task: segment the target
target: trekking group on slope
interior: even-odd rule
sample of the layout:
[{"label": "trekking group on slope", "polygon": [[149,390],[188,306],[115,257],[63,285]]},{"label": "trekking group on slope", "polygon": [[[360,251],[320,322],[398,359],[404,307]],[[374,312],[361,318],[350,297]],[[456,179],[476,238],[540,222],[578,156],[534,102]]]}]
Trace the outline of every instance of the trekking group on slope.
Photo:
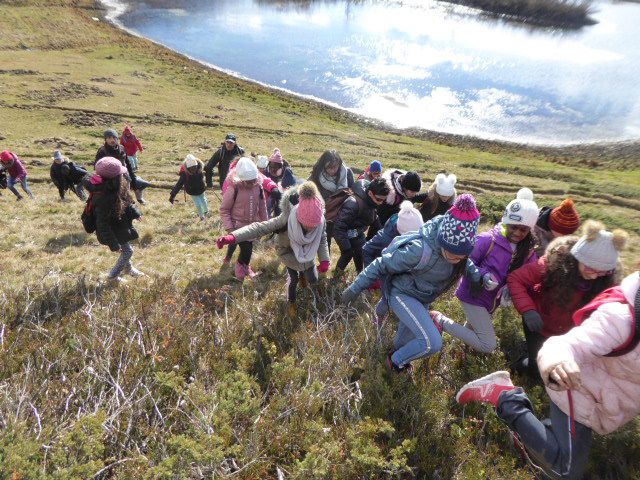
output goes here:
[{"label": "trekking group on slope", "polygon": [[[206,164],[189,153],[184,160],[168,199],[172,204],[181,189],[191,197],[201,221],[211,215],[205,191],[213,186],[213,169],[217,167],[222,198],[219,215],[226,234],[216,239],[218,249],[227,248],[223,263],[228,265],[239,246],[233,274],[240,281],[258,276],[250,266],[255,240],[275,234],[278,259],[286,266],[288,315],[297,315],[297,287],[316,289],[320,275],[330,270],[330,246],[334,239],[340,253],[333,275],[336,280],[344,281],[346,267],[353,261],[357,276],[342,292],[341,303],[351,306],[362,293],[380,290],[380,297],[371,316],[379,326],[388,320],[390,310],[397,316],[397,333],[385,363],[393,373],[410,374],[414,360],[431,356],[441,350],[445,332],[480,353],[491,353],[498,345],[492,317],[496,309],[514,307],[521,316],[528,354],[510,365],[512,371],[544,383],[551,402],[550,421],[539,421],[525,392],[512,384],[508,371],[496,372],[465,385],[455,398],[459,403],[484,402],[492,405],[513,433],[516,442],[530,461],[550,478],[580,478],[585,471],[593,431],[604,435],[616,430],[640,413],[640,323],[640,274],[636,271],[623,279],[619,255],[628,237],[622,230],[607,231],[601,223],[591,220],[582,222],[571,199],[566,199],[559,206],[538,208],[531,190],[523,187],[506,206],[501,221],[484,233],[477,232],[482,216],[471,193],[458,194],[456,175],[439,173],[427,191],[422,193],[422,178],[415,172],[384,168],[374,159],[357,179],[334,149],[321,153],[308,180],[298,178],[277,147],[270,156],[247,156],[231,132]],[[136,174],[142,145],[127,126],[119,143],[116,130],[105,131],[105,143],[98,151],[93,175],[55,151],[50,175],[62,201],[69,188],[82,200],[90,193],[81,218],[87,232],[95,232],[100,243],[120,254],[107,279],[119,283],[122,274],[145,275],[133,266],[131,242],[139,236],[132,222],[143,218],[135,203],[144,204],[143,190],[150,185]],[[24,166],[13,152],[3,151],[0,156],[7,187],[21,200],[16,183],[32,198]],[[464,318],[452,318],[431,308],[434,301],[450,290],[461,303]]]}]

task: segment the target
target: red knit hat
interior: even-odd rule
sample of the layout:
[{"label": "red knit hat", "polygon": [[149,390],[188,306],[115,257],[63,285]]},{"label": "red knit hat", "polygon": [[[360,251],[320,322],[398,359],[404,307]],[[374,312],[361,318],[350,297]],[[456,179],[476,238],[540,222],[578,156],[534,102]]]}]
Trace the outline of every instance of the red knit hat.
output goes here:
[{"label": "red knit hat", "polygon": [[12,160],[14,159],[13,154],[8,150],[4,150],[6,151],[2,151],[0,155],[0,161],[2,161],[4,163],[8,163]]},{"label": "red knit hat", "polygon": [[559,206],[553,209],[549,217],[548,225],[550,230],[557,232],[563,235],[573,234],[580,227],[580,217],[574,206],[572,199],[565,199]]},{"label": "red knit hat", "polygon": [[324,212],[324,203],[314,183],[309,181],[307,181],[298,187],[299,201],[296,216],[299,223],[305,227],[310,228],[314,228],[322,224]]}]

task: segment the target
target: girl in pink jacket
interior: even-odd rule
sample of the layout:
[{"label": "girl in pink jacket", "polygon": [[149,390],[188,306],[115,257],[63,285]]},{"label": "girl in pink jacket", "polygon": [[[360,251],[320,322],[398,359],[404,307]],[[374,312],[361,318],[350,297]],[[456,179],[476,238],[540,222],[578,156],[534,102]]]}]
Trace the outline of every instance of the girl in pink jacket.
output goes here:
[{"label": "girl in pink jacket", "polygon": [[[268,220],[264,190],[260,180],[258,170],[254,162],[249,157],[241,157],[230,176],[233,180],[224,191],[220,208],[220,214],[223,225],[228,234],[237,229],[256,222]],[[241,281],[248,275],[251,279],[257,275],[250,267],[253,245],[251,241],[237,243],[240,248],[240,253],[235,268],[235,277]],[[229,263],[236,247],[233,241],[224,242],[230,235],[218,239],[219,248],[223,245],[230,245],[224,261],[225,265]]]},{"label": "girl in pink jacket", "polygon": [[31,198],[35,197],[28,186],[27,179],[27,172],[17,155],[7,150],[0,152],[0,166],[8,173],[7,183],[7,187],[16,197],[18,201],[23,199],[23,197],[14,186],[19,183],[24,192]]},{"label": "girl in pink jacket", "polygon": [[635,272],[624,279],[620,285],[604,291],[590,303],[575,313],[573,319],[576,326],[564,335],[551,337],[545,342],[538,354],[538,365],[551,402],[550,422],[541,422],[533,413],[531,403],[522,389],[513,385],[507,372],[497,372],[469,383],[460,390],[456,398],[460,405],[475,401],[490,403],[496,407],[498,415],[514,433],[514,438],[532,463],[552,479],[581,479],[586,468],[592,439],[592,431],[604,435],[614,432],[640,414],[640,278],[640,272]]}]

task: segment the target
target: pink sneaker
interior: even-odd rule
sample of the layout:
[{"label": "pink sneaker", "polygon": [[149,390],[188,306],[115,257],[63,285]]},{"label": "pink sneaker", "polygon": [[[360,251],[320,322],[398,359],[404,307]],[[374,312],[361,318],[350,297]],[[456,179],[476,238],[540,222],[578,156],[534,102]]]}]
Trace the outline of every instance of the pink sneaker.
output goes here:
[{"label": "pink sneaker", "polygon": [[254,272],[251,267],[250,265],[246,266],[246,275],[250,277],[252,279],[258,276],[262,272]]},{"label": "pink sneaker", "polygon": [[489,403],[497,408],[499,396],[502,392],[511,390],[515,388],[510,378],[509,372],[505,371],[497,371],[481,378],[475,380],[468,383],[460,389],[456,396],[456,400],[459,404],[464,405],[471,402],[482,402]]},{"label": "pink sneaker", "polygon": [[243,281],[244,279],[247,275],[247,267],[239,262],[236,262],[234,271],[235,277],[238,281]]}]

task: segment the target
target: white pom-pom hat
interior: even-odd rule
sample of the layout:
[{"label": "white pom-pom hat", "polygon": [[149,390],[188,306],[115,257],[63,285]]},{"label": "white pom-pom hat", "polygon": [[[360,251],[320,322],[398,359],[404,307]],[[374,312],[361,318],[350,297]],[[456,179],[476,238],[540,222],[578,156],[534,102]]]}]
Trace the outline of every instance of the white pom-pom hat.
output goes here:
[{"label": "white pom-pom hat", "polygon": [[436,184],[436,193],[441,196],[450,197],[455,194],[455,186],[457,179],[456,175],[452,174],[448,175],[441,173],[436,176],[435,182]]},{"label": "white pom-pom hat", "polygon": [[402,235],[411,231],[418,231],[423,224],[422,216],[419,211],[414,207],[412,202],[408,201],[403,201],[400,206],[396,227],[401,236]]},{"label": "white pom-pom hat", "polygon": [[258,176],[258,170],[256,165],[253,160],[247,157],[241,157],[238,162],[235,169],[235,179],[242,181],[255,180]]},{"label": "white pom-pom hat", "polygon": [[533,200],[533,192],[528,188],[521,188],[518,192],[516,198],[508,204],[503,215],[502,222],[503,225],[523,225],[533,229],[538,219],[539,209],[537,205]]}]

